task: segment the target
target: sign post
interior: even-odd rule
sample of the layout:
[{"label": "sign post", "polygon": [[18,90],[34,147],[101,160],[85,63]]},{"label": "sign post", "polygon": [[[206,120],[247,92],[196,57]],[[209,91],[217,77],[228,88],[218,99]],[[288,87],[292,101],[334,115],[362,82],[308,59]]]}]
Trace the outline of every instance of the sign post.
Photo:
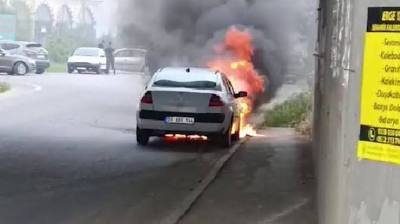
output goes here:
[{"label": "sign post", "polygon": [[373,7],[368,9],[368,15],[367,32],[365,36],[365,44],[361,100],[361,122],[360,135],[357,154],[359,159],[366,159],[376,161],[392,163],[400,165],[400,7],[396,8],[392,7]]}]

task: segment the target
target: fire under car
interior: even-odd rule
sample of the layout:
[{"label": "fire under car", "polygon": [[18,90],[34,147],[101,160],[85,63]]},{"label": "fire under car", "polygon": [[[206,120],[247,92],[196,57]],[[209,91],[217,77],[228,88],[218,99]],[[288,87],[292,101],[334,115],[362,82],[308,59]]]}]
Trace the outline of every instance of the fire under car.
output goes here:
[{"label": "fire under car", "polygon": [[201,68],[170,67],[161,69],[157,71],[149,82],[142,96],[137,114],[137,143],[140,145],[147,145],[150,137],[155,136],[161,137],[178,134],[185,135],[196,135],[205,136],[220,143],[224,147],[228,147],[236,140],[240,139],[241,115],[241,111],[239,98],[247,97],[247,92],[235,92],[233,87],[227,76],[217,71]]}]

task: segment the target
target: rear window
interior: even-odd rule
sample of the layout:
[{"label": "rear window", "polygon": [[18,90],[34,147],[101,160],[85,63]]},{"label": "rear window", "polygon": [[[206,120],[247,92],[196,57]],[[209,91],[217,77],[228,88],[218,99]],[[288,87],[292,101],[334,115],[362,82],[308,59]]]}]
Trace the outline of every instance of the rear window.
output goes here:
[{"label": "rear window", "polygon": [[76,49],[73,55],[76,56],[98,56],[99,54],[99,50],[94,48],[80,48]]},{"label": "rear window", "polygon": [[43,46],[41,44],[37,43],[29,43],[31,44],[27,44],[26,47],[29,48],[40,48]]},{"label": "rear window", "polygon": [[218,84],[218,76],[212,73],[203,73],[199,74],[197,73],[179,74],[159,73],[155,78],[153,85],[157,87],[161,87],[184,88],[207,89],[220,89],[220,86]]}]

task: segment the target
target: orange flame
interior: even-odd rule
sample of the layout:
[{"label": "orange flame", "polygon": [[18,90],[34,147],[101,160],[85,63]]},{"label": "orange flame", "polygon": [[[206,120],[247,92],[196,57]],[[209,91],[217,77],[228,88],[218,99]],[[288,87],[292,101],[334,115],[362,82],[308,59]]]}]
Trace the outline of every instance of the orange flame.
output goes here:
[{"label": "orange flame", "polygon": [[242,99],[240,104],[242,113],[241,131],[242,137],[248,135],[253,136],[257,135],[254,127],[248,123],[248,119],[253,110],[254,98],[265,91],[264,79],[262,77],[256,70],[252,61],[254,54],[253,38],[249,32],[240,30],[232,26],[226,33],[224,41],[215,47],[215,52],[216,54],[215,58],[208,62],[207,66],[212,69],[217,70],[225,74],[232,83],[236,91],[247,91],[249,97],[245,99]]}]

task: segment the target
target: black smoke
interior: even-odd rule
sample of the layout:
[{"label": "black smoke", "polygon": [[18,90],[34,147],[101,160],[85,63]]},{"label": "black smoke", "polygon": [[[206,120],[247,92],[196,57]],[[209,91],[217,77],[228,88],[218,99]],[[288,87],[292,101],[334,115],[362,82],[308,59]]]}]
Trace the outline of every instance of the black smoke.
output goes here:
[{"label": "black smoke", "polygon": [[284,81],[286,74],[291,72],[302,73],[306,65],[304,61],[310,59],[313,47],[315,28],[315,15],[316,9],[314,0],[168,0],[120,0],[118,8],[118,37],[121,44],[125,46],[149,48],[149,63],[152,70],[162,67],[174,65],[185,66],[191,65],[202,66],[212,55],[215,44],[221,41],[227,29],[231,26],[235,26],[241,29],[248,30],[253,34],[256,50],[254,61],[257,69],[263,74],[268,76],[269,83],[268,88],[272,94]]}]

